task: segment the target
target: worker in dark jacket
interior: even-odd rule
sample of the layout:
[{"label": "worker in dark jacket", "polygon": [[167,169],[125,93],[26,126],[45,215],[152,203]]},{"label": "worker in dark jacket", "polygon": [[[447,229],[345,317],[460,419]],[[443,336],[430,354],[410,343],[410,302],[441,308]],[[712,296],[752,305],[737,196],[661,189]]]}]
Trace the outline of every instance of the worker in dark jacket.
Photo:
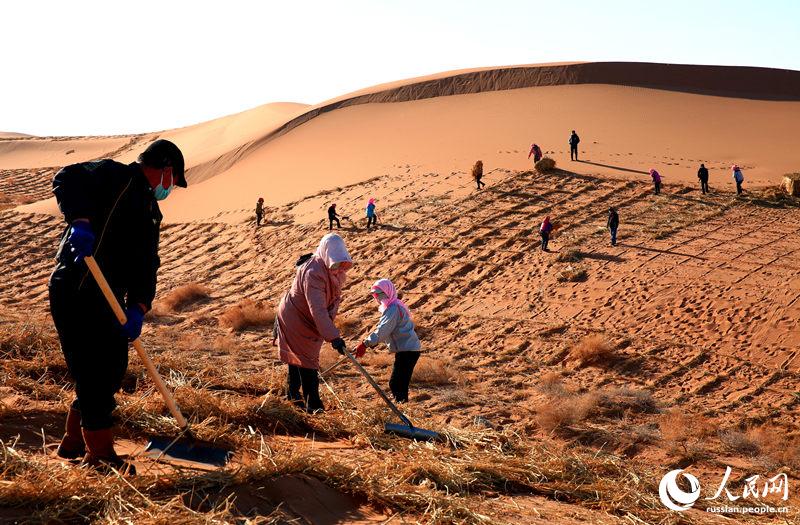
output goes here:
[{"label": "worker in dark jacket", "polygon": [[334,221],[335,221],[338,229],[341,229],[341,225],[339,219],[339,217],[336,211],[336,204],[334,203],[328,208],[329,230],[332,230]]},{"label": "worker in dark jacket", "polygon": [[580,142],[580,139],[578,135],[575,130],[572,130],[571,134],[568,141],[570,146],[570,152],[571,160],[578,161],[578,146]]},{"label": "worker in dark jacket", "polygon": [[[67,366],[75,384],[76,397],[68,413],[65,434],[57,450],[59,456],[70,459],[83,458],[83,462],[101,469],[110,466],[132,474],[133,467],[118,457],[113,446],[112,415],[115,405],[114,395],[119,389],[128,365],[128,342],[139,338],[145,313],[149,310],[156,291],[156,274],[160,264],[158,249],[161,215],[157,201],[165,199],[175,186],[186,187],[183,155],[176,145],[166,140],[156,140],[141,154],[136,162],[127,165],[108,159],[71,165],[60,170],[53,179],[53,191],[67,224],[56,257],[57,262],[49,283],[50,308]],[[127,322],[121,327],[82,258],[90,255],[96,259],[117,299],[124,305]]]},{"label": "worker in dark jacket", "polygon": [[257,202],[255,210],[257,222],[257,227],[259,227],[264,214],[264,201],[263,197],[260,197]]},{"label": "worker in dark jacket", "polygon": [[697,174],[699,180],[701,184],[701,190],[704,195],[710,191],[708,185],[709,173],[707,169],[702,162]]},{"label": "worker in dark jacket", "polygon": [[614,207],[609,207],[609,213],[607,222],[607,226],[609,230],[611,239],[611,245],[616,247],[617,232],[619,224],[619,217],[617,212]]}]

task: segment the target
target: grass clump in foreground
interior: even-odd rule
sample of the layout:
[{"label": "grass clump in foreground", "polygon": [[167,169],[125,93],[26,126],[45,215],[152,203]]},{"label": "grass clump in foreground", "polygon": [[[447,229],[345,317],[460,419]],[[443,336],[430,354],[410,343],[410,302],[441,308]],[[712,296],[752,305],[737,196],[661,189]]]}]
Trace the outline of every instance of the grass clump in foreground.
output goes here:
[{"label": "grass clump in foreground", "polygon": [[579,366],[600,365],[604,364],[613,356],[614,350],[612,345],[602,335],[590,335],[583,338],[578,344],[574,346],[570,352],[570,357],[578,362]]}]

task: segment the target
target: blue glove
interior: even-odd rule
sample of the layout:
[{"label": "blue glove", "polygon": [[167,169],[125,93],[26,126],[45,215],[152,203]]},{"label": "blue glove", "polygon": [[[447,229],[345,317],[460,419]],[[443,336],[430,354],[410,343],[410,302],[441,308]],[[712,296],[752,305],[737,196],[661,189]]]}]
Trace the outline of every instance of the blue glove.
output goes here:
[{"label": "blue glove", "polygon": [[77,221],[71,226],[68,241],[70,245],[70,251],[73,256],[76,263],[80,261],[86,256],[92,256],[95,240],[95,236],[89,223],[81,221]]},{"label": "blue glove", "polygon": [[122,330],[131,342],[138,339],[141,333],[144,316],[144,314],[139,306],[134,305],[127,308],[125,313],[126,313],[127,322],[122,326]]}]

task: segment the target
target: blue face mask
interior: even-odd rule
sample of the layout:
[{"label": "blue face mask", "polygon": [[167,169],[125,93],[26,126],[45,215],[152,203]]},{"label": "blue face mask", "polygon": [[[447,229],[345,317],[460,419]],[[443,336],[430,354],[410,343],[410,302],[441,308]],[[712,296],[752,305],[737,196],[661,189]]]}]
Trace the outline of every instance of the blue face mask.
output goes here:
[{"label": "blue face mask", "polygon": [[154,190],[155,199],[160,201],[166,199],[171,192],[174,186],[174,181],[171,176],[170,184],[168,188],[164,188],[163,183],[164,172],[162,171],[161,179],[159,183]]}]

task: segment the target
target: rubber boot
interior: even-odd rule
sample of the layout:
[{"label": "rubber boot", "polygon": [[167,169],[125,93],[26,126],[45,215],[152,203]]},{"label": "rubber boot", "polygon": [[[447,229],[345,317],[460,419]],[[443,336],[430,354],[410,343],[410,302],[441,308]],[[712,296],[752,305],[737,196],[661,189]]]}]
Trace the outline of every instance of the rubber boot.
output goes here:
[{"label": "rubber boot", "polygon": [[85,455],[86,449],[83,437],[80,423],[81,417],[80,411],[70,407],[67,417],[65,427],[65,433],[57,449],[56,454],[60,457],[66,459],[73,460],[81,458]]},{"label": "rubber boot", "polygon": [[87,450],[82,462],[102,472],[110,472],[110,468],[113,467],[122,474],[131,476],[137,474],[134,465],[125,461],[116,454],[113,445],[113,434],[112,429],[108,429],[96,430],[92,431],[84,429],[82,431]]}]

